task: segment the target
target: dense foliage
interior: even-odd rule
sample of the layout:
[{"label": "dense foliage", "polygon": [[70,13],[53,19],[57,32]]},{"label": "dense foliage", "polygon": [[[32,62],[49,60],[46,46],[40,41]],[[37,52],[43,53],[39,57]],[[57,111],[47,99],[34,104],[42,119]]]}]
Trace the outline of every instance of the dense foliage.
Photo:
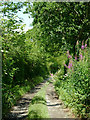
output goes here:
[{"label": "dense foliage", "polygon": [[[56,73],[56,78],[55,86],[56,90],[66,104],[74,109],[74,112],[78,113],[82,117],[89,117],[89,92],[88,66],[88,56],[89,36],[89,3],[79,2],[75,3],[63,2],[35,2],[32,4],[25,2],[15,2],[17,3],[9,2],[4,2],[4,4],[0,4],[2,7],[1,13],[3,14],[4,18],[1,19],[0,27],[0,31],[3,31],[1,36],[2,40],[2,55],[3,63],[2,61],[3,70],[2,78],[3,80],[2,84],[3,100],[3,113],[5,114],[9,108],[11,108],[13,104],[15,104],[16,100],[27,91],[43,80],[49,73]],[[22,6],[26,6],[26,10],[22,13],[27,13],[31,14],[34,19],[33,24],[33,29],[29,30],[25,33],[24,31],[24,25],[20,24],[24,21],[15,14],[19,11],[24,7]],[[18,28],[21,31],[17,31]],[[67,50],[67,55],[65,54]]]},{"label": "dense foliage", "polygon": [[[86,47],[89,43],[89,16],[89,3],[57,3],[59,2],[47,3],[49,2],[44,3],[44,2],[41,3],[37,2],[39,3],[34,3],[32,7],[31,6],[32,15],[34,18],[33,26],[37,26],[38,31],[35,33],[39,33],[37,37],[38,38],[40,38],[36,40],[41,41],[41,45],[44,46],[46,53],[47,51],[50,55],[54,55],[49,57],[50,58],[49,65],[50,63],[51,72],[55,73],[58,69],[58,73],[56,78],[55,87],[58,92],[58,93],[65,102],[66,105],[72,107],[73,111],[82,117],[89,117],[89,91],[88,66],[88,55],[84,54],[88,54],[88,50],[83,54],[81,49],[83,49],[85,43]],[[66,53],[67,50],[69,50],[69,59],[67,59],[65,55],[61,53]],[[81,57],[86,56],[85,59]],[[64,65],[64,60],[66,64]],[[87,41],[87,44],[84,42]],[[75,56],[75,60],[73,60],[74,58]],[[77,41],[77,46],[76,44]],[[82,48],[81,46],[82,43]]]},{"label": "dense foliage", "polygon": [[[74,59],[73,59],[69,53],[68,56],[69,62],[67,67],[66,63],[65,66],[67,69],[67,71],[65,75],[64,73],[64,69],[62,69],[62,70],[57,73],[55,78],[56,80],[55,84],[55,88],[57,92],[60,96],[60,98],[64,101],[65,105],[70,107],[74,113],[78,115],[83,118],[86,117],[84,118],[88,118],[90,117],[89,114],[89,105],[90,107],[89,100],[90,96],[89,91],[89,85],[88,68],[88,49],[84,48],[86,49],[80,50],[81,51],[79,55],[79,59],[78,61],[76,56]],[[63,73],[62,71],[63,70]]]},{"label": "dense foliage", "polygon": [[53,3],[45,2],[35,2],[31,8],[32,14],[32,15],[34,18],[33,26],[34,25],[35,25],[39,26],[40,34],[39,33],[39,38],[42,42],[44,44],[45,50],[52,54],[56,56],[57,51],[59,54],[60,52],[60,48],[61,50],[65,50],[69,49],[72,52],[76,51],[75,50],[75,45],[77,40],[80,41],[82,41],[88,39],[89,35],[89,18],[88,20],[89,14],[89,3],[85,3],[81,2],[77,3],[62,2],[64,3],[56,2],[51,2]]},{"label": "dense foliage", "polygon": [[[37,27],[37,31],[36,33],[37,37],[37,41],[41,41],[41,45],[44,46],[46,52],[50,55],[48,61],[49,59],[49,63],[51,70],[51,72],[55,73],[58,69],[58,72],[56,79],[55,87],[58,92],[58,93],[68,106],[72,107],[74,109],[73,111],[82,117],[89,117],[89,89],[88,69],[88,55],[88,51],[87,49],[84,55],[83,50],[85,47],[89,45],[89,3],[80,2],[76,3],[64,3],[54,2],[50,3],[48,2],[39,2],[37,3],[33,3],[33,6],[31,6],[31,11],[34,18],[34,20],[33,25]],[[65,54],[67,50],[68,58],[65,55]],[[86,57],[84,59],[83,55],[84,56]],[[65,62],[65,67],[64,64],[64,60]]]},{"label": "dense foliage", "polygon": [[[2,55],[2,68],[3,66],[2,73],[3,71],[2,78],[2,90],[3,94],[2,98],[3,104],[3,113],[4,115],[6,111],[7,113],[7,109],[11,108],[12,105],[15,104],[15,101],[28,90],[32,88],[35,85],[40,82],[44,80],[42,79],[45,78],[48,73],[47,67],[46,64],[46,56],[43,51],[43,48],[39,46],[36,42],[32,41],[31,40],[28,33],[23,32],[24,27],[25,26],[21,25],[21,19],[19,19],[17,15],[16,17],[16,13],[22,6],[22,4],[18,3],[8,3],[10,4],[5,3],[6,6],[2,9],[4,16],[6,15],[7,18],[6,19],[2,18],[2,23],[4,24],[0,24],[0,26],[2,30],[2,51],[1,49]],[[20,31],[18,33],[16,29],[20,29]],[[17,21],[17,17],[19,20],[20,21]]]}]

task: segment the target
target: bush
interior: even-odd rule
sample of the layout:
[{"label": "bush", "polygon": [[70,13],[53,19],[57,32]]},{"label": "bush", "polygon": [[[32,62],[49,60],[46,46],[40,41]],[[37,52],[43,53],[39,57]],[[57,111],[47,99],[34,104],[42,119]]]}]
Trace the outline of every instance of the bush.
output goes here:
[{"label": "bush", "polygon": [[[2,40],[2,42],[3,46],[1,52],[2,50],[2,60],[3,58],[2,67],[3,65],[2,74],[3,72],[2,76],[3,84],[2,82],[3,91],[2,89],[3,95],[3,113],[6,114],[8,108],[9,110],[18,98],[17,96],[21,96],[28,90],[22,91],[24,90],[23,86],[25,87],[26,84],[26,88],[28,84],[27,83],[28,82],[30,83],[29,86],[30,86],[29,89],[33,86],[33,87],[37,84],[43,81],[43,78],[47,77],[48,71],[46,64],[46,56],[38,45],[38,48],[36,44],[35,46],[33,41],[33,43],[28,39],[26,42],[25,33],[21,32],[23,33],[20,34],[16,32],[10,36],[10,33],[3,35]],[[20,88],[18,89],[17,89],[16,88]],[[20,93],[19,90],[19,89],[20,89]],[[26,81],[27,79],[27,82]],[[15,93],[17,94],[14,94]]]},{"label": "bush", "polygon": [[55,73],[59,70],[62,69],[63,71],[64,67],[63,65],[64,61],[68,60],[67,59],[65,54],[60,55],[62,56],[54,57],[50,57],[50,61],[49,59],[47,65],[49,71],[51,71],[51,73]]},{"label": "bush", "polygon": [[57,92],[60,96],[60,97],[64,102],[65,105],[70,107],[75,114],[80,116],[82,118],[88,118],[90,117],[89,110],[89,105],[90,107],[89,100],[90,96],[89,91],[89,85],[88,68],[88,50],[84,52],[83,53],[83,60],[75,61],[77,60],[73,59],[73,68],[71,69],[67,69],[67,74],[63,74],[62,71],[57,72],[56,76],[55,77],[56,81],[55,84],[55,88]]},{"label": "bush", "polygon": [[20,99],[20,97],[26,93],[26,92],[31,90],[31,89],[35,87],[35,85],[39,84],[40,83],[44,80],[43,77],[39,76],[36,77],[32,79],[33,81],[32,83],[30,79],[30,81],[26,80],[25,79],[25,84],[23,86],[17,85],[12,88],[12,86],[8,85],[6,85],[4,86],[2,91],[3,93],[2,97],[3,111],[3,116],[5,116],[9,109],[15,104],[18,99]]}]

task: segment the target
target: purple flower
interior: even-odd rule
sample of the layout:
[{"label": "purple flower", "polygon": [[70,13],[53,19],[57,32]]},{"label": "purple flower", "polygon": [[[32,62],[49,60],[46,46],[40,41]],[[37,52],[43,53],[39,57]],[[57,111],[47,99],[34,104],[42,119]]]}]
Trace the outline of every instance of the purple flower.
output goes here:
[{"label": "purple flower", "polygon": [[72,63],[69,63],[70,67],[72,67]]},{"label": "purple flower", "polygon": [[79,56],[81,57],[78,57],[82,60],[83,57],[81,53]]},{"label": "purple flower", "polygon": [[81,49],[84,49],[84,45],[83,46],[82,44]]},{"label": "purple flower", "polygon": [[68,67],[72,67],[72,63],[70,61]]},{"label": "purple flower", "polygon": [[77,60],[77,57],[74,58]]},{"label": "purple flower", "polygon": [[68,55],[68,59],[71,58],[73,57],[70,55]]},{"label": "purple flower", "polygon": [[69,64],[68,68],[70,69],[71,68]]},{"label": "purple flower", "polygon": [[69,70],[72,66],[72,60],[71,59],[68,66]]},{"label": "purple flower", "polygon": [[85,49],[87,46],[87,44],[85,44]]},{"label": "purple flower", "polygon": [[53,76],[53,74],[50,75]]}]

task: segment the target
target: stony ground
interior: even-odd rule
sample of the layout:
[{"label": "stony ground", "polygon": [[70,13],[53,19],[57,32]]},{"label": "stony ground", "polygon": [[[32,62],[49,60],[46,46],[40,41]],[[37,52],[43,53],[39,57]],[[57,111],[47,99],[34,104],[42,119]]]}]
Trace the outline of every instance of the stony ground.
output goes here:
[{"label": "stony ground", "polygon": [[[64,107],[63,102],[60,100],[58,98],[55,92],[54,88],[53,83],[50,83],[47,88],[46,93],[46,98],[48,110],[50,118],[74,118],[74,117],[71,113],[69,109]],[[44,83],[41,83],[34,88],[35,89],[30,90],[30,92],[26,93],[17,103],[15,106],[13,106],[10,112],[6,118],[2,120],[27,120],[28,110],[29,105],[32,99],[37,92],[45,85],[46,81],[42,82]]]},{"label": "stony ground", "polygon": [[46,98],[48,110],[49,112],[50,118],[73,118],[74,117],[68,108],[65,108],[64,104],[63,103],[59,98],[58,100],[58,97],[55,92],[54,87],[52,83],[50,83],[47,88],[46,94]]}]

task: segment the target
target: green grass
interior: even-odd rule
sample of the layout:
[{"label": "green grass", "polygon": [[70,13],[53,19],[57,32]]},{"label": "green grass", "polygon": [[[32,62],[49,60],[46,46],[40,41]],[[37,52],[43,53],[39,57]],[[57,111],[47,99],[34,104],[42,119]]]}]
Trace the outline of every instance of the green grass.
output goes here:
[{"label": "green grass", "polygon": [[48,109],[46,105],[45,95],[46,93],[46,88],[48,84],[47,82],[46,85],[42,88],[41,89],[35,96],[35,98],[34,96],[31,102],[29,107],[28,118],[29,120],[33,118],[34,120],[38,118],[40,119],[45,118],[49,118]]}]

